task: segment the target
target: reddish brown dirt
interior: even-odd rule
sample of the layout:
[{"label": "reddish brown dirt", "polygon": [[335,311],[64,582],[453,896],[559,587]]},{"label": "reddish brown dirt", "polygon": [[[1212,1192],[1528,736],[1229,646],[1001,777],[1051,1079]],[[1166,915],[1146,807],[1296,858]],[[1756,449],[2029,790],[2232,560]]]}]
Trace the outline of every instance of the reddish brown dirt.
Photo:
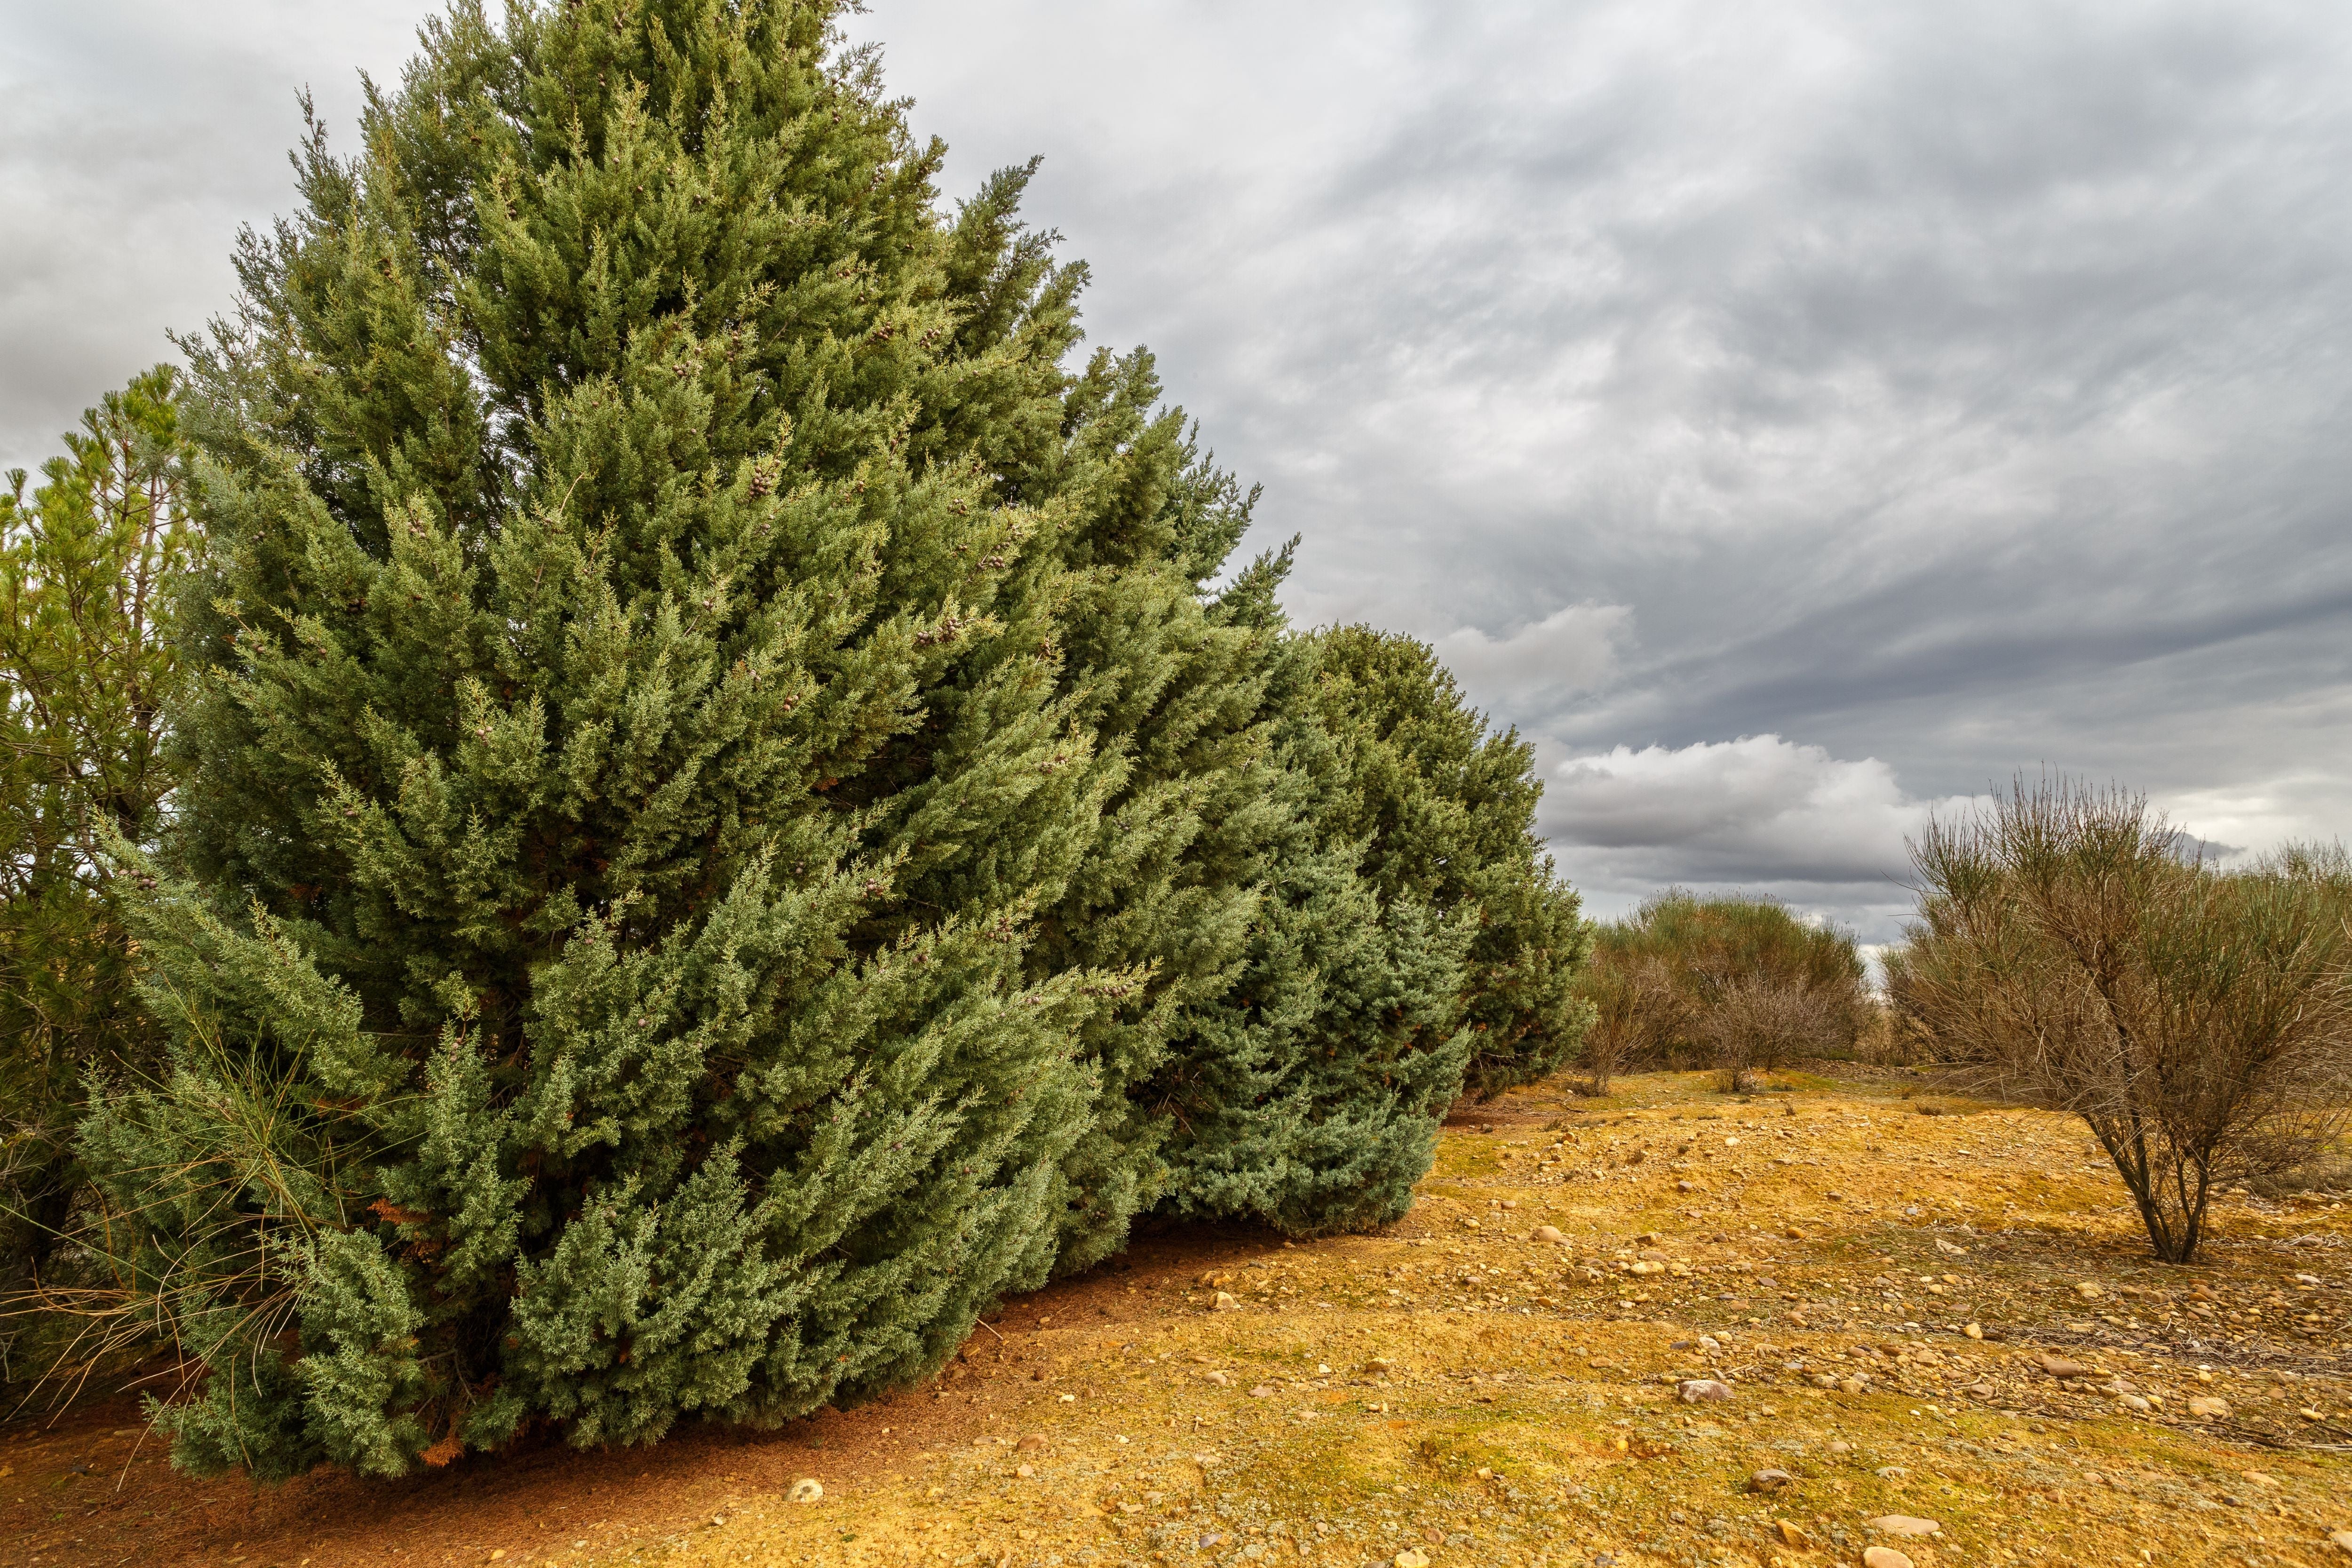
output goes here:
[{"label": "reddish brown dirt", "polygon": [[[555,1444],[503,1456],[466,1458],[444,1469],[394,1482],[365,1481],[326,1469],[274,1489],[231,1478],[200,1482],[173,1473],[131,1393],[84,1400],[58,1416],[26,1414],[0,1424],[0,1564],[44,1568],[196,1562],[251,1568],[369,1568],[481,1562],[495,1549],[522,1561],[593,1524],[602,1551],[706,1520],[724,1498],[746,1490],[782,1490],[793,1479],[821,1467],[835,1495],[845,1489],[832,1478],[883,1475],[914,1451],[969,1440],[978,1414],[968,1400],[908,1391],[856,1411],[826,1411],[769,1432],[695,1424],[651,1447],[582,1451]],[[1143,1236],[1119,1261],[1013,1302],[967,1346],[974,1370],[990,1380],[1020,1378],[1024,1347],[1042,1325],[1156,1321],[1163,1310],[1138,1289],[1169,1288],[1281,1246],[1270,1232],[1197,1226]]]}]

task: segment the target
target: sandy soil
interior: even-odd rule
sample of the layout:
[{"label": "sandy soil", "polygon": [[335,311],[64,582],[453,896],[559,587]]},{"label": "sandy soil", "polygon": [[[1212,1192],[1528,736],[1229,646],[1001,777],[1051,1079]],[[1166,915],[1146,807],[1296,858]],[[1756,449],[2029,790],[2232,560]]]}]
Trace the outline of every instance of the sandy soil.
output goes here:
[{"label": "sandy soil", "polygon": [[[920,1564],[931,1568],[1544,1563],[1568,1568],[1858,1563],[2018,1564],[2351,1562],[2352,1436],[2352,1215],[2339,1196],[2223,1199],[2208,1258],[2189,1270],[2152,1263],[2113,1174],[2078,1124],[1926,1095],[1896,1075],[1792,1076],[1790,1091],[1730,1100],[1691,1075],[1633,1078],[1597,1102],[1538,1085],[1454,1120],[1412,1215],[1387,1234],[1292,1246],[1262,1232],[1189,1230],[1146,1237],[1118,1263],[1010,1305],[935,1384],[767,1433],[692,1428],[649,1450],[512,1453],[386,1486],[321,1474],[274,1489],[173,1477],[125,1397],[0,1426],[0,1563],[305,1565]],[[1727,1397],[1685,1403],[1680,1385],[1702,1378]],[[1890,1515],[1935,1525],[1906,1536]]]}]

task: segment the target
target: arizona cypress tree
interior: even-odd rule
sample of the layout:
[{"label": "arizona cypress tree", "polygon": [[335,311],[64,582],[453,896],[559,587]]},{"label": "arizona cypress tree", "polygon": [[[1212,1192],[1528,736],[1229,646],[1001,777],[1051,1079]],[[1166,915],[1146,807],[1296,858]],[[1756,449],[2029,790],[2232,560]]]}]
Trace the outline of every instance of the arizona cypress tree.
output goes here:
[{"label": "arizona cypress tree", "polygon": [[[1433,1155],[1437,1121],[1465,1088],[1486,1095],[1550,1071],[1580,1046],[1590,1011],[1568,992],[1590,941],[1574,893],[1556,880],[1532,831],[1537,784],[1527,745],[1513,732],[1490,733],[1425,645],[1366,628],[1342,627],[1284,642],[1270,689],[1273,829],[1260,837],[1244,879],[1260,889],[1264,906],[1235,985],[1193,1011],[1162,1080],[1181,1133],[1170,1145],[1173,1212],[1256,1217],[1294,1234],[1318,1234],[1382,1223],[1401,1215]],[[1238,607],[1264,591],[1245,576],[1226,596]]]},{"label": "arizona cypress tree", "polygon": [[1457,1017],[1468,926],[1447,923],[1414,898],[1384,902],[1361,870],[1367,842],[1326,831],[1318,771],[1340,765],[1331,738],[1298,697],[1298,681],[1315,667],[1311,641],[1286,644],[1273,703],[1280,716],[1273,761],[1273,829],[1254,849],[1248,873],[1264,900],[1234,986],[1193,1010],[1157,1086],[1178,1132],[1170,1144],[1171,1213],[1258,1219],[1295,1235],[1317,1235],[1382,1223],[1402,1215],[1434,1152],[1437,1120],[1459,1093],[1470,1042]]},{"label": "arizona cypress tree", "polygon": [[1482,1099],[1543,1075],[1573,1057],[1590,1023],[1591,1010],[1572,993],[1591,941],[1574,892],[1558,880],[1533,827],[1541,784],[1532,774],[1533,748],[1513,730],[1491,731],[1428,647],[1406,637],[1353,625],[1318,634],[1320,659],[1309,703],[1335,742],[1336,765],[1323,770],[1326,830],[1367,842],[1363,870],[1387,901],[1408,898],[1473,924],[1460,1004],[1472,1037],[1465,1087]]},{"label": "arizona cypress tree", "polygon": [[881,1390],[936,1368],[990,1301],[1105,1256],[1145,1209],[1257,1215],[1302,1233],[1379,1221],[1402,1208],[1473,1048],[1463,997],[1476,935],[1459,892],[1383,872],[1382,846],[1422,818],[1362,810],[1354,774],[1396,750],[1314,693],[1325,655],[1286,633],[1272,598],[1287,557],[1266,558],[1213,593],[1251,502],[1198,451],[1141,352],[1074,364],[1082,272],[1017,216],[1026,171],[1003,173],[951,216],[867,56],[839,50],[829,7],[762,0],[580,0],[488,19],[469,4],[432,27],[398,91],[372,97],[356,160],[302,153],[299,215],[242,247],[240,310],[192,354],[208,557],[182,613],[192,693],[178,715],[183,832],[141,878],[152,1005],[175,1041],[162,1080],[104,1098],[83,1130],[131,1299],[151,1304],[211,1378],[167,1414],[181,1463],[282,1477],[321,1459],[389,1474],[552,1420],[578,1442],[651,1439],[683,1414],[772,1420]]},{"label": "arizona cypress tree", "polygon": [[217,1376],[170,1415],[183,1463],[285,1475],[321,1458],[386,1473],[555,1417],[580,1441],[651,1437],[685,1411],[772,1418],[905,1379],[939,1363],[987,1301],[1045,1279],[1071,1205],[1062,1160],[1087,1131],[1102,1074],[1080,1038],[1142,975],[1029,963],[1035,922],[1092,847],[1117,769],[1096,751],[1052,621],[1070,536],[1092,525],[1085,505],[1005,493],[1003,468],[1064,446],[1069,273],[1025,277],[981,210],[940,219],[929,184],[940,149],[914,146],[864,59],[833,52],[824,7],[680,0],[514,11],[501,29],[466,7],[432,29],[399,91],[372,101],[357,161],[306,152],[300,217],[244,249],[242,313],[194,357],[214,562],[194,590],[184,871],[148,908],[157,1001],[182,1042],[171,1080],[107,1105],[86,1133],[113,1203],[152,1218],[134,1258]]}]

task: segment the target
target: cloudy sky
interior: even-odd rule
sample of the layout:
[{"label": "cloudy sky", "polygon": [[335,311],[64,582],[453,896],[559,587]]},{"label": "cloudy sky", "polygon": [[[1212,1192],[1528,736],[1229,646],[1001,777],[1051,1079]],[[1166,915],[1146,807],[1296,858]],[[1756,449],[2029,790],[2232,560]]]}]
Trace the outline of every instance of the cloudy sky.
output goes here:
[{"label": "cloudy sky", "polygon": [[[854,31],[878,41],[919,128],[950,141],[951,188],[1042,153],[1033,212],[1092,263],[1095,341],[1147,344],[1223,460],[1265,485],[1264,542],[1305,536],[1290,606],[1304,620],[1365,619],[1433,639],[1480,703],[1537,739],[1549,789],[1542,819],[1565,868],[1605,913],[1666,882],[1768,890],[1883,940],[1906,910],[1904,836],[2015,770],[2053,766],[2141,785],[2209,842],[2245,849],[2352,826],[2352,7],[2273,3],[1573,0],[873,0]],[[37,460],[81,405],[223,304],[234,228],[285,209],[299,89],[348,126],[360,68],[394,77],[422,5],[415,0],[0,1],[0,463]]]}]

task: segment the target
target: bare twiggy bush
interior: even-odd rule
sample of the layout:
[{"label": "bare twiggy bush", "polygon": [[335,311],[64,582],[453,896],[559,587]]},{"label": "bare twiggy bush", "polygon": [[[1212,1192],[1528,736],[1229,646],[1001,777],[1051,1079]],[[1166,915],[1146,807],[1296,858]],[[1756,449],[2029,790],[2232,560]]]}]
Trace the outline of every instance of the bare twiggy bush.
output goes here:
[{"label": "bare twiggy bush", "polygon": [[1750,1092],[1759,1073],[1773,1071],[1789,1059],[1852,1043],[1854,1037],[1853,999],[1842,986],[1800,986],[1772,975],[1748,974],[1731,979],[1717,987],[1713,1002],[1699,1017],[1697,1030],[1712,1047],[1717,1068],[1726,1076],[1726,1088],[1734,1092]]},{"label": "bare twiggy bush", "polygon": [[1888,992],[1904,1027],[1927,1056],[1984,1094],[2081,1116],[2115,1162],[2160,1259],[2185,1263],[2197,1256],[2213,1189],[2305,1165],[2340,1133],[2352,1096],[2352,994],[2344,891],[2308,858],[2225,874],[2186,856],[2182,838],[2138,795],[2059,779],[2014,785],[1980,814],[1932,825],[1912,849],[1922,889],[1919,918],[1888,965]]},{"label": "bare twiggy bush", "polygon": [[1658,1054],[1685,1029],[1691,1005],[1665,962],[1654,955],[1631,952],[1614,954],[1592,963],[1583,993],[1595,1006],[1595,1019],[1586,1037],[1584,1063],[1591,1076],[1591,1093],[1606,1094],[1613,1078],[1629,1065]]}]

